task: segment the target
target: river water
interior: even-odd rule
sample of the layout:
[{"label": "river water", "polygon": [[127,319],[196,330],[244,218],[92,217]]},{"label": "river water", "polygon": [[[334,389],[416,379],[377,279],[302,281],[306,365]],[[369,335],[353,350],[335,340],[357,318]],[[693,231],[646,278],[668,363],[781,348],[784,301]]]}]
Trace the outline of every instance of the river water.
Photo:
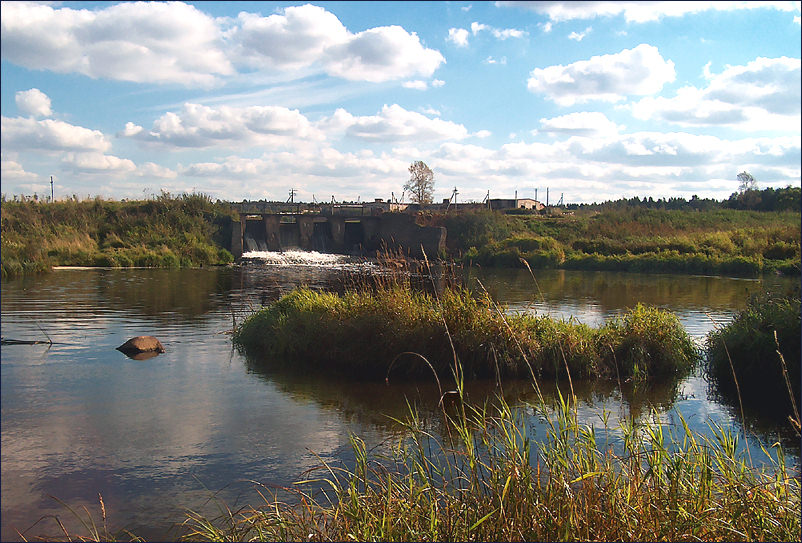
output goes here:
[{"label": "river water", "polygon": [[[2,334],[4,338],[54,341],[53,345],[4,345],[2,351],[0,402],[2,406],[2,541],[61,533],[53,514],[69,529],[81,533],[78,521],[56,498],[78,511],[85,505],[99,522],[98,494],[102,495],[110,525],[149,539],[174,539],[180,533],[172,526],[183,519],[187,508],[217,516],[219,500],[233,508],[261,503],[254,480],[269,485],[288,485],[322,460],[334,463],[353,460],[348,436],[354,432],[372,447],[400,434],[399,428],[387,416],[404,417],[407,397],[433,413],[438,397],[434,383],[363,383],[309,374],[275,372],[234,352],[228,331],[251,311],[302,284],[323,288],[341,288],[344,277],[373,268],[339,259],[325,261],[296,254],[290,262],[270,255],[251,255],[258,258],[243,267],[187,270],[127,269],[59,269],[50,274],[2,282]],[[469,287],[485,288],[512,312],[534,312],[596,325],[640,301],[675,311],[688,331],[700,341],[716,322],[723,323],[744,306],[749,295],[770,284],[784,289],[796,281],[772,277],[760,280],[598,272],[536,271],[534,280],[526,270],[473,270],[465,272]],[[704,432],[709,421],[741,427],[735,409],[716,400],[701,371],[680,382],[619,389],[614,383],[574,383],[580,402],[580,419],[598,425],[602,409],[617,417],[649,417],[651,407],[669,424],[680,411],[695,430]],[[747,416],[748,442],[757,457],[760,443],[768,446],[780,438],[790,445],[791,462],[799,462],[798,443],[785,439],[785,424]],[[167,352],[149,360],[132,361],[114,348],[136,334],[160,337]],[[504,394],[516,400],[534,400],[530,384],[506,382]],[[472,400],[495,394],[494,383],[478,382],[467,387]]]}]

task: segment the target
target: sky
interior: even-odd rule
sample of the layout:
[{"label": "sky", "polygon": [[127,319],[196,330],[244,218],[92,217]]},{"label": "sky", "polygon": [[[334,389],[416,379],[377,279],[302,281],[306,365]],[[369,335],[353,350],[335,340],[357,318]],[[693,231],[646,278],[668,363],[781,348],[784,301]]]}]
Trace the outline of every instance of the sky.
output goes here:
[{"label": "sky", "polygon": [[287,200],[292,189],[297,201],[371,201],[375,198],[410,199],[403,189],[411,162],[422,160],[433,170],[435,202],[457,193],[459,202],[516,196],[554,202],[587,203],[636,196],[725,199],[738,189],[737,173],[749,171],[760,188],[800,186],[800,2],[497,2],[1,2],[0,7],[0,85],[2,194],[49,195],[51,175],[56,197],[139,199],[161,194],[202,193],[221,200]]}]

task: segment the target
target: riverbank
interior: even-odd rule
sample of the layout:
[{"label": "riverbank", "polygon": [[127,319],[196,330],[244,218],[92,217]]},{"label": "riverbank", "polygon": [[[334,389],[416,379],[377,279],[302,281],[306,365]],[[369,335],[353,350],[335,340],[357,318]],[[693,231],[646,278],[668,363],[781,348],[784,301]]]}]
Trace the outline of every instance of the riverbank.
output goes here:
[{"label": "riverbank", "polygon": [[48,271],[54,266],[127,267],[154,267],[171,268],[229,264],[234,260],[231,254],[224,246],[230,237],[231,210],[227,204],[215,203],[206,195],[175,195],[163,194],[153,200],[139,201],[109,201],[98,198],[84,201],[68,200],[51,203],[3,201],[2,210],[2,276],[7,277]]},{"label": "riverbank", "polygon": [[[652,209],[624,204],[617,206],[582,207],[569,211],[554,209],[544,214],[505,213],[500,211],[478,211],[418,214],[416,221],[422,225],[447,227],[446,252],[437,256],[466,264],[496,267],[520,267],[523,259],[532,268],[720,275],[754,277],[769,273],[796,275],[800,274],[800,210],[764,211],[714,208],[706,209]],[[2,273],[4,277],[48,271],[53,266],[150,267],[193,267],[230,263],[231,221],[238,219],[228,202],[212,202],[208,195],[165,195],[146,201],[67,200],[53,203],[4,201],[2,205]]]},{"label": "riverbank", "polygon": [[532,268],[701,274],[755,277],[765,273],[800,274],[800,213],[796,211],[762,212],[730,209],[682,210],[625,208],[595,210],[585,209],[557,215],[525,214],[507,215],[488,211],[427,217],[426,223],[447,226],[449,254],[464,263],[498,267],[517,267],[523,258]]}]

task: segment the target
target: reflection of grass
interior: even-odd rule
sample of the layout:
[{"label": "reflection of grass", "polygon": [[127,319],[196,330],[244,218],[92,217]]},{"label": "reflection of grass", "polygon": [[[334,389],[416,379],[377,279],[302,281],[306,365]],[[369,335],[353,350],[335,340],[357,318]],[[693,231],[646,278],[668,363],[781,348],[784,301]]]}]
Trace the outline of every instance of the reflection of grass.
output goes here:
[{"label": "reflection of grass", "polygon": [[[620,439],[608,443],[592,427],[581,424],[571,401],[560,397],[553,412],[542,403],[533,406],[548,422],[548,433],[538,445],[528,435],[524,413],[499,399],[494,406],[462,403],[462,388],[458,385],[456,414],[441,413],[450,430],[442,443],[428,434],[414,409],[403,422],[407,436],[395,445],[390,458],[373,457],[360,437],[351,437],[356,461],[352,470],[323,463],[290,491],[298,498],[292,506],[268,495],[260,508],[247,508],[211,519],[190,512],[185,523],[187,540],[284,540],[430,541],[713,540],[799,540],[800,480],[789,473],[781,450],[777,450],[768,469],[755,469],[737,452],[738,436],[714,424],[709,438],[693,433],[680,416],[681,428],[674,430],[657,422],[619,424]],[[327,489],[324,495],[302,490],[307,487]]]},{"label": "reflection of grass", "polygon": [[2,273],[4,277],[46,270],[55,265],[130,267],[134,266],[175,268],[229,263],[234,259],[227,250],[219,248],[226,237],[224,230],[231,214],[228,207],[213,203],[209,197],[197,194],[174,196],[164,193],[152,201],[108,201],[98,198],[86,201],[69,200],[50,203],[4,201],[2,205]]},{"label": "reflection of grass", "polygon": [[[787,370],[787,380],[798,406],[800,402],[800,297],[798,291],[794,294],[783,295],[767,292],[751,297],[745,310],[739,313],[732,322],[709,335],[707,341],[710,374],[714,378],[717,389],[726,397],[733,398],[739,389],[744,404],[757,410],[773,412],[780,410],[792,414],[793,408],[784,374]],[[733,378],[733,370],[738,384]]]},{"label": "reflection of grass", "polygon": [[374,291],[351,291],[339,295],[300,288],[246,319],[237,329],[233,340],[248,353],[319,371],[338,371],[354,377],[384,378],[392,364],[392,374],[424,375],[429,371],[412,357],[392,361],[403,352],[412,351],[427,358],[441,374],[447,373],[454,357],[452,346],[467,375],[481,377],[501,375],[528,376],[532,370],[538,376],[563,375],[566,367],[574,377],[641,377],[682,373],[693,365],[697,354],[692,342],[673,314],[640,305],[596,330],[582,324],[526,315],[506,317],[487,295],[476,297],[463,289],[447,288],[438,299],[403,285],[386,285]]}]

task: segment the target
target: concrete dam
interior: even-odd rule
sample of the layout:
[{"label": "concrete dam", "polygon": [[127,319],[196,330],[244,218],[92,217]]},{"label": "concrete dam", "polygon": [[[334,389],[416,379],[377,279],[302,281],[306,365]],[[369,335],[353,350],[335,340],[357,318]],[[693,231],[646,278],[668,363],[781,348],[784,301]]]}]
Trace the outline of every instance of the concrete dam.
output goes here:
[{"label": "concrete dam", "polygon": [[231,252],[237,260],[247,251],[281,251],[291,249],[368,256],[374,256],[377,251],[385,250],[400,251],[414,258],[422,258],[424,250],[428,258],[436,257],[445,248],[446,232],[445,227],[426,227],[415,224],[415,216],[406,213],[390,212],[377,215],[344,215],[282,212],[264,212],[260,213],[240,213],[240,221],[232,223]]}]

